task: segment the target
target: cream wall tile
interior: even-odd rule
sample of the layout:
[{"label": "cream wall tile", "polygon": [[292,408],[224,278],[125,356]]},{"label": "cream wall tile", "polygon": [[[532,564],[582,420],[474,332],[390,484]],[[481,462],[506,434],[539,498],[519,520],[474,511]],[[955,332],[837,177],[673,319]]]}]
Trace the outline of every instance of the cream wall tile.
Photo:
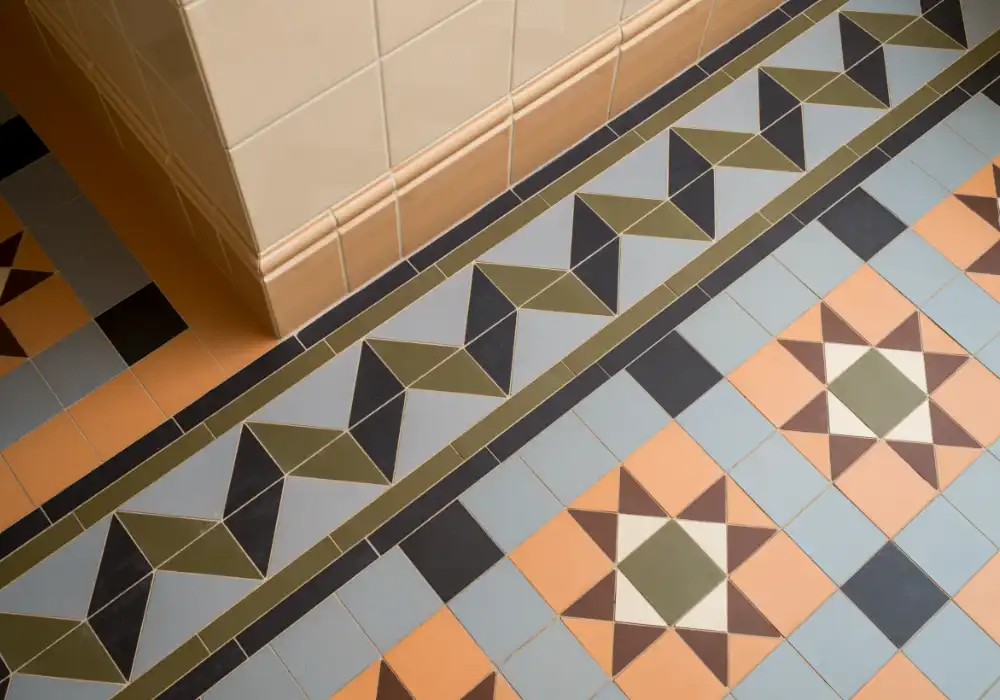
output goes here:
[{"label": "cream wall tile", "polygon": [[260,249],[266,248],[350,194],[364,186],[388,169],[377,69],[374,65],[345,81],[315,100],[258,133],[231,151],[233,162]]},{"label": "cream wall tile", "polygon": [[657,1],[655,0],[624,0],[624,4],[621,16],[623,20],[631,17],[643,9]]},{"label": "cream wall tile", "polygon": [[383,74],[391,160],[396,165],[505,96],[509,91],[511,35],[514,12],[514,0],[479,0],[383,59]]},{"label": "cream wall tile", "polygon": [[227,144],[232,147],[372,62],[377,57],[372,0],[201,0],[185,6],[195,46],[201,61]]},{"label": "cream wall tile", "polygon": [[782,0],[715,0],[713,9],[708,24],[702,49],[702,55],[706,54],[719,46],[781,4]]},{"label": "cream wall tile", "polygon": [[381,53],[388,53],[418,34],[430,28],[453,13],[470,4],[475,0],[375,0]]},{"label": "cream wall tile", "polygon": [[622,0],[517,0],[517,9],[514,45],[513,87],[518,87],[618,23],[620,19],[622,8]]}]

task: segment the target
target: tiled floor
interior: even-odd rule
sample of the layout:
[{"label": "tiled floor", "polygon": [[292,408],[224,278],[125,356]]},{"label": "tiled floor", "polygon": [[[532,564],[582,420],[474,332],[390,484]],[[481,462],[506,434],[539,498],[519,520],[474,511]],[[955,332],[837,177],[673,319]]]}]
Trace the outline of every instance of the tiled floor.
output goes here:
[{"label": "tiled floor", "polygon": [[[401,266],[276,348],[287,355],[237,377],[250,391],[209,395],[197,413],[178,413],[170,445],[96,488],[41,504],[42,523],[0,560],[0,657],[10,672],[5,697],[365,700],[528,700],[1000,698],[1000,515],[1000,68],[1000,6],[992,0],[794,0]],[[127,344],[115,352],[136,373]]]}]

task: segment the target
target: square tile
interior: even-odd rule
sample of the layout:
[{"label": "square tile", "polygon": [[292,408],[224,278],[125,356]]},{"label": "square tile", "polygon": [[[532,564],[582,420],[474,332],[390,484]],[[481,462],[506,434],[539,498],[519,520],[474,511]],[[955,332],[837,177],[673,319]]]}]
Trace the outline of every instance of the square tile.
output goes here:
[{"label": "square tile", "polygon": [[100,457],[107,460],[162,423],[166,418],[131,372],[123,372],[86,396],[67,410]]},{"label": "square tile", "polygon": [[690,436],[694,438],[717,463],[728,471],[732,469],[742,458],[767,439],[774,429],[770,422],[727,381],[723,380],[715,386],[677,417],[678,422]]},{"label": "square tile", "polygon": [[897,649],[843,593],[836,592],[807,620],[789,637],[789,641],[796,649],[842,697],[852,697],[893,655]]},{"label": "square tile", "polygon": [[889,700],[895,698],[905,698],[909,700],[946,700],[944,695],[929,681],[903,653],[897,652],[894,656],[852,700]]},{"label": "square tile", "polygon": [[947,197],[949,192],[912,162],[904,158],[894,158],[864,182],[861,187],[866,191],[904,223],[911,226],[917,222],[935,206]]},{"label": "square tile", "polygon": [[45,380],[64,406],[70,406],[126,369],[126,364],[96,323],[89,322],[37,356],[34,361],[37,368]]},{"label": "square tile", "polygon": [[961,512],[967,519],[996,545],[1000,546],[1000,512],[996,507],[997,499],[1000,494],[1000,461],[992,453],[984,451],[944,492],[944,497]]},{"label": "square tile", "polygon": [[779,333],[810,308],[817,300],[816,296],[786,268],[773,257],[768,257],[731,285],[726,291],[739,305],[747,311],[772,335]]},{"label": "square tile", "polygon": [[906,225],[889,210],[863,189],[857,188],[850,193],[820,217],[819,222],[864,261],[868,261],[906,229]]},{"label": "square tile", "polygon": [[33,364],[27,362],[0,377],[0,449],[6,449],[16,441],[61,411],[62,407]]},{"label": "square tile", "polygon": [[191,404],[227,379],[228,375],[195,332],[189,329],[177,336],[131,367],[132,371],[165,415],[174,415]]},{"label": "square tile", "polygon": [[593,700],[629,700],[615,683],[610,683],[595,696]]},{"label": "square tile", "polygon": [[824,571],[837,585],[843,585],[886,541],[886,536],[836,488],[829,488],[792,521],[785,530],[795,541]]},{"label": "square tile", "polygon": [[626,370],[671,416],[676,417],[722,379],[722,375],[678,333],[672,332],[632,363]]},{"label": "square tile", "polygon": [[819,297],[824,297],[859,268],[863,263],[857,255],[821,224],[817,221],[813,221],[779,248],[773,255]]},{"label": "square tile", "polygon": [[[893,543],[889,542],[872,557],[841,589],[844,593],[879,629],[884,635],[898,647],[902,647],[948,600],[947,595]],[[905,596],[900,595],[900,591],[907,591]]]},{"label": "square tile", "polygon": [[59,163],[54,155],[47,154],[2,180],[0,184],[0,195],[10,206],[25,225],[33,227],[38,220],[51,212],[54,207],[80,197],[81,193],[77,185],[70,175]]},{"label": "square tile", "polygon": [[511,552],[527,538],[561,511],[562,506],[552,493],[524,463],[520,458],[515,456],[507,460],[495,468],[461,496],[460,501],[482,526],[494,542],[506,552]]},{"label": "square tile", "polygon": [[82,257],[89,251],[112,244],[116,237],[108,222],[85,196],[80,196],[59,204],[51,205],[30,223],[32,233],[42,248],[58,269],[72,265],[74,261]]},{"label": "square tile", "polygon": [[879,437],[884,437],[926,400],[926,393],[876,349],[870,349],[829,385],[830,393],[838,399]]},{"label": "square tile", "polygon": [[519,650],[501,669],[522,700],[588,700],[608,682],[605,674],[562,622],[557,621]]},{"label": "square tile", "polygon": [[[824,385],[775,338],[743,365],[730,375],[729,379],[736,388],[753,403],[755,407],[776,426],[782,426],[824,390]],[[802,320],[814,320],[818,338],[820,308],[814,307]]]},{"label": "square tile", "polygon": [[847,280],[827,296],[826,303],[835,313],[870,344],[876,346],[915,312],[915,307],[898,291],[869,265],[865,265],[858,270]]},{"label": "square tile", "polygon": [[977,358],[995,375],[1000,375],[1000,335],[991,341],[977,354]]},{"label": "square tile", "polygon": [[952,700],[973,700],[980,697],[1000,675],[1000,647],[955,604],[950,602],[907,644],[904,652],[911,661]]},{"label": "square tile", "polygon": [[932,177],[949,191],[955,191],[976,172],[991,160],[945,124],[941,124],[931,130],[904,151],[900,157],[908,158]]},{"label": "square tile", "polygon": [[574,412],[619,460],[623,460],[670,423],[671,418],[628,373],[623,371],[618,373],[575,407]]},{"label": "square tile", "polygon": [[934,401],[981,445],[991,445],[1000,435],[1000,379],[975,360],[969,360],[932,394]]},{"label": "square tile", "polygon": [[996,604],[996,594],[1000,586],[1000,556],[996,556],[978,572],[972,578],[954,598],[955,602],[985,631],[996,641],[1000,640],[1000,608]]},{"label": "square tile", "polygon": [[615,680],[630,700],[659,700],[663,698],[675,698],[687,700],[719,700],[727,690],[715,675],[676,631],[667,630],[621,672]]},{"label": "square tile", "polygon": [[971,353],[977,353],[1000,332],[1000,304],[981,288],[964,275],[957,277],[922,306],[922,310],[941,328]]},{"label": "square tile", "polygon": [[828,482],[804,456],[799,453],[782,435],[775,433],[731,471],[731,475],[736,482],[765,512],[778,526],[785,526],[801,511],[827,488]]},{"label": "square tile", "polygon": [[996,128],[1000,120],[1000,106],[991,101],[988,97],[979,94],[974,96],[967,102],[945,119],[944,123],[978,150],[990,159],[1000,156],[1000,131]]},{"label": "square tile", "polygon": [[204,700],[239,700],[253,696],[294,700],[307,700],[292,677],[270,647],[264,647],[244,663],[205,693]]},{"label": "square tile", "polygon": [[958,268],[921,237],[908,229],[875,255],[870,262],[872,267],[916,305],[922,305],[960,272]]},{"label": "square tile", "polygon": [[422,526],[401,544],[402,549],[442,600],[448,602],[500,559],[504,554],[459,502],[455,502]]},{"label": "square tile", "polygon": [[912,229],[955,265],[964,270],[971,266],[1000,240],[1000,233],[956,196],[949,196],[933,208],[921,219],[913,225]]},{"label": "square tile", "polygon": [[0,318],[7,326],[29,357],[37,355],[89,321],[91,317],[83,307],[67,283],[59,274],[51,276],[9,302],[0,307]]},{"label": "square tile", "polygon": [[97,317],[96,321],[126,362],[131,365],[142,359],[187,329],[187,325],[156,285],[151,283],[120,302]]},{"label": "square tile", "polygon": [[441,600],[399,548],[395,547],[381,557],[343,587],[337,594],[348,610],[380,651],[384,654],[391,648],[434,614],[442,605]]},{"label": "square tile", "polygon": [[715,297],[680,325],[678,331],[693,347],[723,374],[728,374],[742,364],[769,341],[771,336],[757,321],[744,310],[725,292]]},{"label": "square tile", "polygon": [[114,238],[90,250],[81,257],[67,262],[60,271],[90,314],[97,316],[150,283],[148,275],[126,246],[119,239]]},{"label": "square tile", "polygon": [[94,449],[68,413],[60,411],[19,440],[3,450],[3,455],[20,485],[36,504],[43,503],[86,475],[101,463]]},{"label": "square tile", "polygon": [[836,700],[838,695],[808,664],[788,642],[784,642],[773,652],[731,692],[735,700],[801,700],[806,697],[812,700]]},{"label": "square tile", "polygon": [[618,464],[618,459],[608,450],[576,415],[571,412],[566,414],[529,442],[518,454],[560,501],[566,506]]},{"label": "square tile", "polygon": [[498,666],[505,662],[514,652],[552,622],[556,615],[509,559],[504,558],[450,602],[450,607],[456,616],[487,656]]},{"label": "square tile", "polygon": [[939,496],[926,507],[895,539],[898,546],[918,565],[934,579],[936,583],[950,595],[955,595],[968,580],[997,552],[997,548],[967,520],[944,498]]}]

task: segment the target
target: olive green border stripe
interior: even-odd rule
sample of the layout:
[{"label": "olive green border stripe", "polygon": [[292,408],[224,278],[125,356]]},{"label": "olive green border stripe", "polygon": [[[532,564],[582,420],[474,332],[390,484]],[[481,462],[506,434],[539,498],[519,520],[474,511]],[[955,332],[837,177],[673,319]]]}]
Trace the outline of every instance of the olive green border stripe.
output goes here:
[{"label": "olive green border stripe", "polygon": [[[776,30],[726,65],[721,70],[734,80],[740,77],[763,62],[764,60],[812,27],[815,23],[806,13],[797,16]],[[847,0],[836,0],[838,5],[843,4]],[[832,13],[836,7],[829,9]]]},{"label": "olive green border stripe", "polygon": [[1000,31],[994,33],[964,55],[927,83],[929,87],[942,95],[953,89],[1000,52]]}]

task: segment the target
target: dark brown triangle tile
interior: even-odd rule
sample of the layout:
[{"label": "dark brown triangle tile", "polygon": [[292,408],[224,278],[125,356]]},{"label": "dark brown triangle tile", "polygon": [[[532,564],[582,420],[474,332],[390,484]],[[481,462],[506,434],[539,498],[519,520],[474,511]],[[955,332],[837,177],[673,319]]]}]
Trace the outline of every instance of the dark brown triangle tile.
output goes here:
[{"label": "dark brown triangle tile", "polygon": [[930,485],[936,489],[939,487],[934,449],[933,445],[922,443],[917,443],[887,440],[887,444],[922,478]]},{"label": "dark brown triangle tile", "polygon": [[375,700],[413,700],[411,695],[393,671],[385,661],[382,661],[379,674],[378,685]]},{"label": "dark brown triangle tile", "polygon": [[827,394],[825,389],[782,426],[782,430],[819,434],[827,434],[829,430],[829,416]]},{"label": "dark brown triangle tile", "polygon": [[727,568],[729,573],[733,572],[748,559],[773,536],[775,530],[767,528],[733,525],[728,525],[727,530]]},{"label": "dark brown triangle tile", "polygon": [[998,198],[1000,198],[1000,167],[994,164],[993,167],[994,180],[995,190]]},{"label": "dark brown triangle tile", "polygon": [[876,443],[876,439],[848,436],[830,435],[830,453],[831,477],[835,480],[846,471],[869,449]]},{"label": "dark brown triangle tile", "polygon": [[780,637],[780,633],[753,605],[731,581],[727,585],[728,623],[730,633],[769,637]]},{"label": "dark brown triangle tile", "polygon": [[[972,264],[968,269],[969,272],[976,273],[996,275],[1000,275],[1000,243],[994,245],[985,252],[976,260]],[[995,205],[997,200],[993,200]]]},{"label": "dark brown triangle tile", "polygon": [[12,267],[17,254],[20,243],[23,237],[23,232],[18,232],[0,242],[0,267]]},{"label": "dark brown triangle tile", "polygon": [[821,324],[824,341],[853,345],[867,346],[868,344],[859,334],[852,329],[831,309],[825,303],[821,305]]},{"label": "dark brown triangle tile", "polygon": [[915,312],[894,330],[885,337],[878,345],[878,348],[913,351],[922,351],[922,345],[918,313]]},{"label": "dark brown triangle tile", "polygon": [[9,328],[1,318],[0,321],[0,356],[8,357],[25,358],[27,354]]},{"label": "dark brown triangle tile", "polygon": [[925,373],[928,393],[932,393],[938,388],[970,359],[965,356],[934,353],[924,353]]},{"label": "dark brown triangle tile", "polygon": [[562,614],[568,617],[607,621],[613,620],[614,614],[614,606],[616,593],[615,588],[615,572],[611,572],[584,594]]},{"label": "dark brown triangle tile", "polygon": [[935,444],[944,446],[979,448],[980,446],[971,435],[932,401],[929,403],[931,420],[932,437]]},{"label": "dark brown triangle tile", "polygon": [[617,513],[587,511],[571,509],[569,513],[580,526],[612,561],[616,561],[617,541]]},{"label": "dark brown triangle tile", "polygon": [[619,503],[619,512],[623,514],[665,517],[667,515],[651,496],[643,488],[626,469],[622,468],[620,472]]},{"label": "dark brown triangle tile", "polygon": [[486,678],[465,695],[461,700],[494,700],[494,695],[496,683],[496,673],[494,672],[489,674]]},{"label": "dark brown triangle tile", "polygon": [[986,197],[974,195],[956,194],[956,197],[972,211],[996,229],[1000,230],[1000,208],[997,197]]},{"label": "dark brown triangle tile", "polygon": [[724,476],[710,487],[683,510],[678,517],[682,519],[707,522],[726,523],[726,481]]},{"label": "dark brown triangle tile", "polygon": [[53,273],[40,271],[30,270],[11,269],[7,278],[6,283],[0,295],[0,305],[10,302],[52,276]]},{"label": "dark brown triangle tile", "polygon": [[823,344],[806,341],[779,339],[779,343],[809,371],[818,379],[825,384],[826,380],[825,358]]},{"label": "dark brown triangle tile", "polygon": [[666,630],[665,628],[621,623],[616,623],[614,627],[614,634],[612,660],[612,671],[615,676],[658,639],[659,639]]},{"label": "dark brown triangle tile", "polygon": [[719,680],[724,686],[728,686],[728,635],[724,633],[698,630],[678,629],[678,634],[706,666]]}]

